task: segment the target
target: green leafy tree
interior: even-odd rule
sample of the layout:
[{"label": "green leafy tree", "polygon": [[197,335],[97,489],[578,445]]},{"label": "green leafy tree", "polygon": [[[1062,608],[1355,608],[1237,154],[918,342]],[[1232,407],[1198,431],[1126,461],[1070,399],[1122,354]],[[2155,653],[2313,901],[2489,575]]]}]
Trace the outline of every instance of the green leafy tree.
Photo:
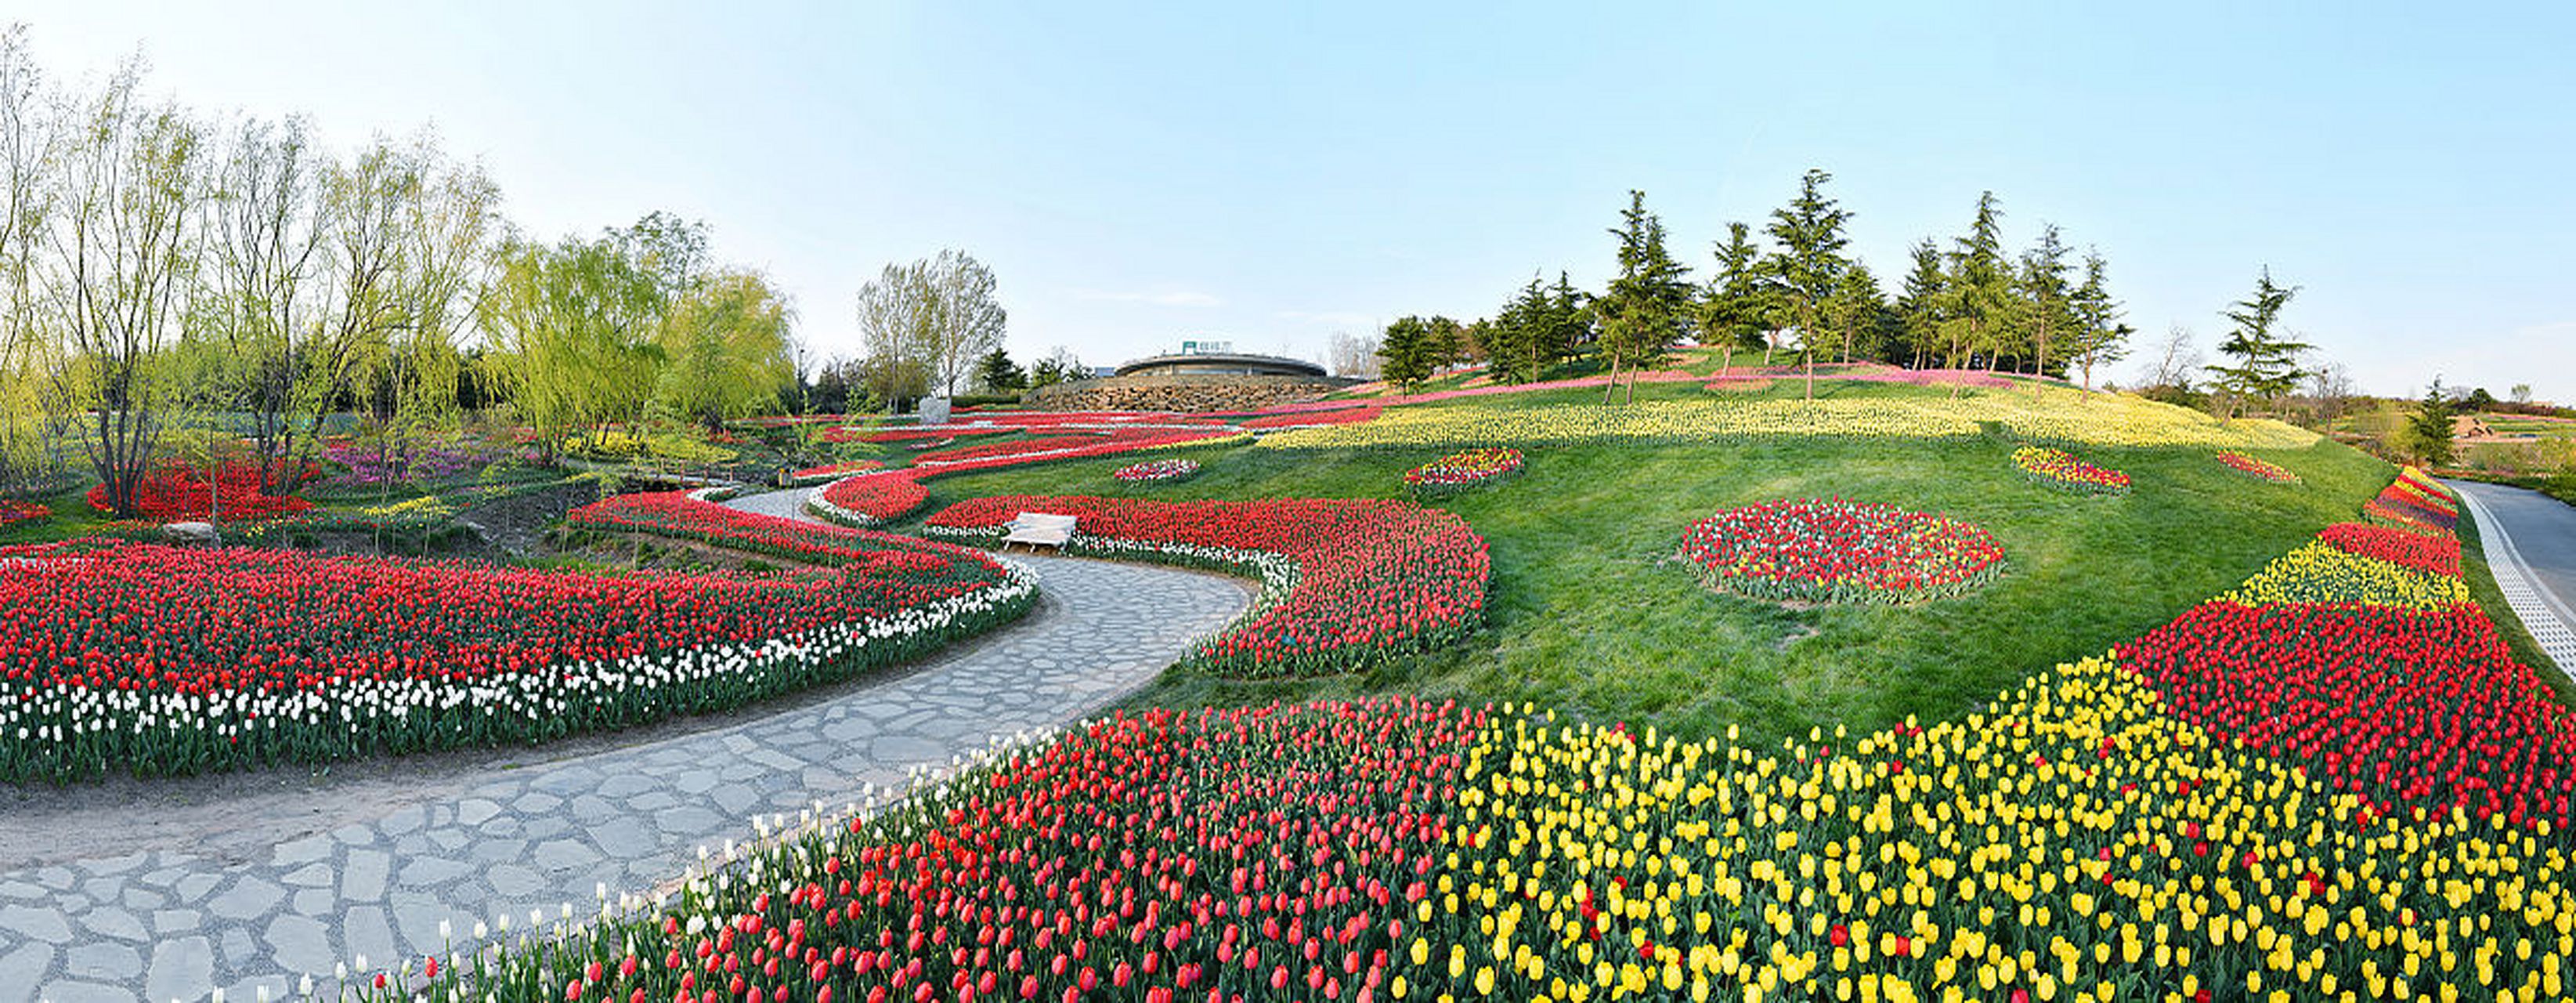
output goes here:
[{"label": "green leafy tree", "polygon": [[1400,392],[1409,394],[1431,375],[1437,367],[1441,349],[1438,336],[1430,319],[1408,315],[1389,324],[1380,338],[1381,378],[1399,388]]},{"label": "green leafy tree", "polygon": [[1826,312],[1850,264],[1841,253],[1848,240],[1843,227],[1851,215],[1821,191],[1832,175],[1820,169],[1811,169],[1803,175],[1800,194],[1774,214],[1766,231],[1779,249],[1764,262],[1764,270],[1798,336],[1798,344],[1806,371],[1806,397],[1813,400],[1815,355],[1830,342],[1832,323]]},{"label": "green leafy tree", "polygon": [[2455,453],[2456,420],[2459,414],[2459,406],[2437,376],[2406,422],[2406,439],[2410,452],[2418,462],[2428,468],[2451,463]]},{"label": "green leafy tree", "polygon": [[1566,272],[1561,270],[1559,278],[1549,291],[1546,314],[1548,319],[1540,334],[1537,348],[1543,373],[1546,368],[1578,355],[1597,342],[1598,332],[1588,296],[1573,287]]},{"label": "green leafy tree", "polygon": [[2089,396],[2094,386],[2094,373],[2097,367],[2107,366],[2127,356],[2127,340],[2135,333],[2133,328],[2121,321],[2122,307],[2107,289],[2107,264],[2099,252],[2088,252],[2083,263],[2084,279],[2070,295],[2070,310],[2074,323],[2068,348],[2070,362],[2081,370],[2083,388]]},{"label": "green leafy tree", "polygon": [[1497,383],[1516,384],[1534,381],[1542,369],[1541,346],[1550,321],[1548,294],[1540,279],[1534,275],[1482,328],[1481,337],[1491,365],[1492,376]]},{"label": "green leafy tree", "polygon": [[746,271],[722,271],[680,295],[657,334],[664,363],[656,404],[672,416],[720,433],[726,418],[745,417],[776,404],[779,390],[793,379],[792,313],[782,297],[762,276]]},{"label": "green leafy tree", "polygon": [[1605,391],[1605,405],[1616,392],[1623,365],[1629,372],[1627,399],[1633,403],[1635,371],[1659,362],[1667,350],[1685,335],[1692,295],[1686,268],[1672,258],[1665,247],[1665,230],[1659,219],[1644,208],[1643,191],[1632,191],[1630,207],[1622,212],[1622,225],[1609,231],[1618,241],[1618,273],[1604,293],[1590,305],[1600,325],[1600,342],[1609,358],[1611,380]]},{"label": "green leafy tree", "polygon": [[[859,324],[871,354],[920,366],[943,395],[952,396],[978,360],[1001,345],[1008,315],[998,301],[994,276],[986,266],[963,252],[945,249],[933,258],[885,266],[879,277],[863,286],[859,298]],[[886,371],[899,371],[908,367],[896,364]]]},{"label": "green leafy tree", "polygon": [[[2016,340],[2032,349],[2032,374],[2041,376],[2050,375],[2050,353],[2075,325],[2070,299],[2068,253],[2054,224],[2045,225],[2035,245],[2022,256],[2015,282],[2021,331]],[[2040,385],[2033,383],[2033,393],[2037,393]]]},{"label": "green leafy tree", "polygon": [[2219,350],[2236,360],[2236,364],[2207,366],[2217,386],[2235,399],[2262,401],[2270,408],[2301,382],[2300,356],[2313,346],[2292,340],[2276,331],[2282,312],[2298,289],[2275,284],[2265,268],[2252,295],[2222,313],[2234,325]]},{"label": "green leafy tree", "polygon": [[1010,357],[1005,349],[997,347],[982,357],[976,365],[976,383],[990,393],[1008,393],[1024,389],[1028,383],[1027,374]]},{"label": "green leafy tree", "polygon": [[1829,329],[1838,335],[1841,341],[1841,362],[1852,362],[1856,344],[1861,354],[1873,354],[1877,351],[1876,340],[1881,314],[1888,309],[1875,277],[1864,264],[1855,262],[1840,275],[1833,295],[1825,304],[1824,317]]},{"label": "green leafy tree", "polygon": [[[1934,242],[1927,238],[1917,243],[1911,250],[1912,267],[1907,275],[1895,306],[1898,319],[1914,368],[1923,368],[1944,350],[1943,332],[1947,305],[1952,299],[1941,253]],[[1956,364],[1953,357],[1941,360],[1945,365]]]},{"label": "green leafy tree", "polygon": [[[2001,246],[1999,223],[2001,212],[1991,191],[1981,194],[1970,233],[1956,241],[1950,256],[1950,270],[1944,285],[1949,294],[1944,307],[1946,336],[1954,361],[1964,354],[1971,367],[1978,352],[1985,352],[1990,373],[1998,366],[2012,306],[2011,274]],[[1958,388],[1954,383],[1952,395],[1957,396]]]},{"label": "green leafy tree", "polygon": [[613,235],[594,241],[574,237],[552,246],[513,241],[502,248],[495,277],[481,302],[482,323],[517,419],[535,430],[541,449],[550,459],[572,433],[612,422],[640,419],[659,382],[663,354],[656,338],[662,317],[662,281],[628,254],[625,243]]},{"label": "green leafy tree", "polygon": [[1761,253],[1744,222],[1729,222],[1727,240],[1714,246],[1718,267],[1702,297],[1697,318],[1702,342],[1721,348],[1721,378],[1730,370],[1733,351],[1767,346],[1766,332],[1772,308],[1769,291],[1760,273]]}]

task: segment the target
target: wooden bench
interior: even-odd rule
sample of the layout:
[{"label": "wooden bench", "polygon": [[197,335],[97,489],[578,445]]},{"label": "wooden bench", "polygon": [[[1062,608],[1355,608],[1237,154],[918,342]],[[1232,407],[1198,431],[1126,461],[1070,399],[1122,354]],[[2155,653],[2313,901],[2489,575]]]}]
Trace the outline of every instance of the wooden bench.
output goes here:
[{"label": "wooden bench", "polygon": [[1009,530],[1002,542],[1001,550],[1006,551],[1012,543],[1028,544],[1033,552],[1039,545],[1052,546],[1061,551],[1077,527],[1078,517],[1071,515],[1021,512],[1005,527]]}]

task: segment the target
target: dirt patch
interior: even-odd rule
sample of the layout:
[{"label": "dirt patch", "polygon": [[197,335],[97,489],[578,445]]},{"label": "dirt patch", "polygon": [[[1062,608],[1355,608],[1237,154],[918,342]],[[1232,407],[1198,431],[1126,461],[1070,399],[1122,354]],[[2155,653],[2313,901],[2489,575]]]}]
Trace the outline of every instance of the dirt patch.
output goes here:
[{"label": "dirt patch", "polygon": [[522,558],[547,552],[547,532],[573,509],[598,501],[603,495],[600,483],[587,479],[568,482],[483,503],[459,513],[455,522],[480,538],[497,557]]}]

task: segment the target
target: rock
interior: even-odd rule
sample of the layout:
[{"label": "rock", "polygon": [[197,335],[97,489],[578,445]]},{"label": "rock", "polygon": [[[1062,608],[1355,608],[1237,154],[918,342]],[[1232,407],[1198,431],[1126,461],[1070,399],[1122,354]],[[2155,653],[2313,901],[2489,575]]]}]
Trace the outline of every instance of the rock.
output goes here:
[{"label": "rock", "polygon": [[220,537],[215,527],[208,522],[180,522],[163,525],[162,530],[163,539],[172,545],[183,546],[215,547],[220,545]]}]

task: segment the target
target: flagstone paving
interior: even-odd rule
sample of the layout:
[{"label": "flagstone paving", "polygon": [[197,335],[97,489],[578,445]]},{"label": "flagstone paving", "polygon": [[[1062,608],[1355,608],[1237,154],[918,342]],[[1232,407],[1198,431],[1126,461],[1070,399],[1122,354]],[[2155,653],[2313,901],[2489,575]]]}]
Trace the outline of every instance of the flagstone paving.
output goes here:
[{"label": "flagstone paving", "polygon": [[[938,767],[1017,733],[1076,721],[1152,677],[1250,602],[1248,587],[1230,579],[1157,567],[1030,557],[1044,600],[1023,622],[957,647],[900,676],[809,706],[728,727],[507,770],[385,813],[352,818],[238,859],[169,849],[0,871],[0,1000],[199,1000],[221,986],[230,1000],[247,1003],[263,988],[284,1000],[307,973],[327,985],[337,965],[384,967],[467,944],[476,923],[511,915],[522,930],[532,909],[552,921],[567,903],[578,914],[596,913],[598,893],[643,892],[681,873],[704,847],[753,837],[753,818],[858,800],[864,785],[896,787],[913,768]],[[62,819],[67,826],[118,826],[157,809],[140,802],[87,809]],[[801,491],[742,498],[737,507],[801,517]],[[326,788],[307,809],[329,814]]]}]

